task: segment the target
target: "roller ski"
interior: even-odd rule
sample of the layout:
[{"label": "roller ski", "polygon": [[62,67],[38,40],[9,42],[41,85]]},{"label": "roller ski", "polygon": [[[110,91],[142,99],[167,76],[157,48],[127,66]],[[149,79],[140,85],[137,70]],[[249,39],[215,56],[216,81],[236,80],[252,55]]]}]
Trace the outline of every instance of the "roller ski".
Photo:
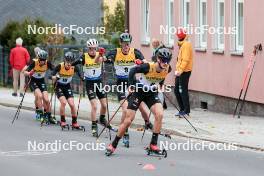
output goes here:
[{"label": "roller ski", "polygon": [[70,125],[65,122],[61,121],[60,124],[61,130],[63,131],[67,129],[69,132],[69,128],[71,128],[68,126]]},{"label": "roller ski", "polygon": [[113,147],[112,144],[109,144],[109,145],[106,149],[105,155],[107,156],[111,156],[114,152],[116,148]]},{"label": "roller ski", "polygon": [[72,122],[71,128],[72,130],[76,130],[85,132],[85,127],[84,126],[80,126],[77,122],[73,123]]},{"label": "roller ski", "polygon": [[154,156],[162,157],[166,158],[167,156],[167,151],[165,149],[161,150],[159,149],[157,145],[150,144],[150,146],[145,148],[145,149],[147,153],[147,155]]},{"label": "roller ski", "polygon": [[126,133],[125,134],[123,137],[123,143],[126,148],[129,148],[129,135],[130,134]]}]

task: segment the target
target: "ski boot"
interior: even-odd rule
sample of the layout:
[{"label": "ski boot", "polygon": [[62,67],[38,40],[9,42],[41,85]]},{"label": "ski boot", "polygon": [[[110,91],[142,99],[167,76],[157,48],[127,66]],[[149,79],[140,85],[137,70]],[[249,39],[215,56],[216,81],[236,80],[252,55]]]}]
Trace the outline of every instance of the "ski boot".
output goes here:
[{"label": "ski boot", "polygon": [[92,130],[91,128],[92,132],[93,137],[98,137],[98,128],[97,123],[93,123],[92,126]]},{"label": "ski boot", "polygon": [[61,121],[60,124],[62,132],[65,128],[66,129],[69,131],[69,126],[65,121]]},{"label": "ski boot", "polygon": [[46,112],[45,114],[46,118],[47,119],[49,124],[51,124],[55,125],[59,123],[56,119],[55,117],[52,117],[50,112]]},{"label": "ski boot", "polygon": [[107,148],[106,149],[105,155],[108,156],[112,155],[114,152],[116,148],[113,147],[112,144],[109,144]]},{"label": "ski boot", "polygon": [[34,112],[36,113],[35,118],[36,121],[40,121],[41,115],[41,111],[39,111],[38,109]]},{"label": "ski boot", "polygon": [[150,144],[150,146],[145,148],[146,152],[147,150],[147,155],[157,156],[161,156],[165,158],[167,157],[167,151],[165,149],[161,150],[159,149],[157,145]]},{"label": "ski boot", "polygon": [[129,148],[129,133],[128,135],[127,131],[123,137],[123,143],[126,148]]},{"label": "ski boot", "polygon": [[40,122],[42,127],[44,124],[49,125],[49,122],[47,116],[44,114],[40,114]]},{"label": "ski boot", "polygon": [[40,121],[40,114],[38,113],[36,113],[35,119],[36,121]]},{"label": "ski boot", "polygon": [[74,124],[73,122],[71,126],[72,130],[83,130],[81,131],[85,132],[85,127],[84,126],[80,126],[77,122],[74,122]]}]

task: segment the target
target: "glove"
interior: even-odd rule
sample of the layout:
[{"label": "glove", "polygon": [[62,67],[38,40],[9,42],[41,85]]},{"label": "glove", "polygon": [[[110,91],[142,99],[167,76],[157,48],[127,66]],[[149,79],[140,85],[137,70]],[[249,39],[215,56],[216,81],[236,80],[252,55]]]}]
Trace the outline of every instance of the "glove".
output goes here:
[{"label": "glove", "polygon": [[29,76],[31,77],[34,73],[34,70],[33,70],[29,72]]},{"label": "glove", "polygon": [[139,65],[143,64],[143,61],[139,59],[137,59],[133,62],[137,65]]},{"label": "glove", "polygon": [[100,46],[98,51],[100,56],[103,56],[105,53],[106,52],[104,48],[101,47]]}]

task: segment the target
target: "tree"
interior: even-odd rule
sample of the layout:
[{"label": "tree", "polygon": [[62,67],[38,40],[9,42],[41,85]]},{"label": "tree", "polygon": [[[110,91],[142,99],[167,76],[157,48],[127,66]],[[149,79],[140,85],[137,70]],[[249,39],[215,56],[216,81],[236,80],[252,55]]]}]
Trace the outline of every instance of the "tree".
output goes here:
[{"label": "tree", "polygon": [[[16,21],[9,21],[0,33],[0,44],[5,47],[7,48],[11,48],[15,46],[15,42],[16,38],[21,37],[23,40],[23,45],[26,46],[30,53],[33,54],[33,49],[38,45],[43,47],[43,48],[48,45],[58,45],[66,43],[68,43],[70,40],[65,37],[63,33],[53,34],[48,30],[46,34],[45,32],[42,34],[30,32],[28,31],[28,27],[29,25],[33,27],[35,24],[36,28],[40,27],[44,28],[48,27],[52,27],[55,25],[54,24],[47,22],[40,18],[32,19],[30,17],[26,17],[23,21],[20,22]],[[55,54],[58,53],[57,49],[49,49],[49,57],[53,59]],[[60,31],[60,29],[57,30]]]},{"label": "tree", "polygon": [[115,37],[125,31],[125,6],[123,0],[119,0],[117,3],[116,8],[115,6],[114,14],[112,14],[109,12],[109,8],[108,6],[104,6],[105,18],[104,16],[103,22],[105,29],[105,33],[103,37],[105,38],[111,43],[116,46],[118,46],[119,45],[118,38]]}]

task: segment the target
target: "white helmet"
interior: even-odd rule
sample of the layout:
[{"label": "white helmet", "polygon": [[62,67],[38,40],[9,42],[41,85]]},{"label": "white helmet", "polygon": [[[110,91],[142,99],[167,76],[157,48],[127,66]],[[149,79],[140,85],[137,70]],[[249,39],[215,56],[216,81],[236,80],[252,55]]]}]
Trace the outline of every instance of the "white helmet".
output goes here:
[{"label": "white helmet", "polygon": [[95,39],[89,39],[87,42],[87,47],[98,47],[98,41]]}]

